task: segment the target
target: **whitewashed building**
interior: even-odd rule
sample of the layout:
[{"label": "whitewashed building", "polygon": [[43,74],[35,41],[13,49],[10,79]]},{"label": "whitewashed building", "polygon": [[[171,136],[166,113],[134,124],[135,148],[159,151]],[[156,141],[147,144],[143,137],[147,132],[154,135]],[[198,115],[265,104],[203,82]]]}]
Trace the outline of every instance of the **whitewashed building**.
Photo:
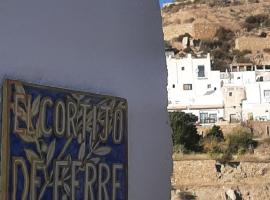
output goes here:
[{"label": "whitewashed building", "polygon": [[222,118],[224,114],[222,94],[221,86],[220,73],[219,71],[211,71],[211,64],[210,53],[205,57],[193,57],[189,54],[186,58],[177,58],[170,56],[167,57],[168,81],[168,98],[169,102],[168,107],[169,110],[181,110],[185,112],[192,113],[198,116],[200,123],[213,123],[217,122],[219,118]]},{"label": "whitewashed building", "polygon": [[211,70],[211,60],[209,55],[202,57],[193,57],[189,54],[186,58],[177,58],[170,54],[167,54],[168,83],[167,87],[168,93],[168,110],[172,112],[176,110],[194,114],[198,117],[198,123],[203,124],[215,123],[220,120],[224,120],[228,122],[236,122],[245,121],[249,119],[260,120],[270,120],[270,70],[267,70],[266,67],[260,68],[260,66],[244,67],[245,68],[238,67],[230,72],[223,72]]}]

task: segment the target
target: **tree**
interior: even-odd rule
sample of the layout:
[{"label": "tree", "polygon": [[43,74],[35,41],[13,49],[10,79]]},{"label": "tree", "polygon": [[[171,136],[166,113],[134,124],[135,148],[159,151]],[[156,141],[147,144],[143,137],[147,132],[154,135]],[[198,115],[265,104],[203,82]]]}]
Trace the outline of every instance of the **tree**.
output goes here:
[{"label": "tree", "polygon": [[172,130],[172,134],[173,144],[174,146],[178,145],[182,145],[186,150],[191,151],[198,151],[199,149],[199,142],[201,138],[201,136],[197,134],[197,129],[195,123],[198,119],[196,115],[191,114],[187,114],[183,112],[172,112],[170,113],[169,114],[170,118],[170,122]]},{"label": "tree", "polygon": [[218,126],[214,125],[211,129],[206,136],[208,138],[217,139],[215,140],[220,141],[224,140],[224,136],[222,130],[221,131],[220,126]]}]

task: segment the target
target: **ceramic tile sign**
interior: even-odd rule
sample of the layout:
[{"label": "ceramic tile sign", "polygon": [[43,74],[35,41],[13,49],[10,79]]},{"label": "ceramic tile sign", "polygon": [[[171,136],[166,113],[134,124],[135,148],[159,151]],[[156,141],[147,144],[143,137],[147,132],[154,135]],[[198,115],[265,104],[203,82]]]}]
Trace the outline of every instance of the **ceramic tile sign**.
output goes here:
[{"label": "ceramic tile sign", "polygon": [[3,87],[2,140],[2,155],[1,188],[2,192],[1,199],[24,200],[65,200],[69,199],[76,200],[118,200],[127,199],[127,169],[128,165],[127,154],[127,101],[122,98],[80,92],[25,83],[20,81],[6,80]]}]

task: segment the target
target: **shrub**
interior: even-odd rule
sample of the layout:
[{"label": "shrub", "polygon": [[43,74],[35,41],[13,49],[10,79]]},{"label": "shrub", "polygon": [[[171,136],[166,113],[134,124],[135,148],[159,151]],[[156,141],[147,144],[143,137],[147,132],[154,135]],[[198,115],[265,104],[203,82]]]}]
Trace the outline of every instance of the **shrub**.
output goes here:
[{"label": "shrub", "polygon": [[268,15],[263,14],[260,14],[256,15],[248,16],[245,20],[246,23],[253,24],[258,24],[262,23],[268,19]]},{"label": "shrub", "polygon": [[249,3],[259,3],[259,0],[248,0]]},{"label": "shrub", "polygon": [[227,146],[228,144],[227,150],[229,153],[234,154],[242,154],[246,152],[250,146],[252,146],[254,143],[252,139],[253,136],[252,133],[246,131],[245,129],[241,128],[237,128],[232,130],[234,131],[229,135],[226,138]]},{"label": "shrub", "polygon": [[240,57],[235,60],[239,63],[251,63],[252,62],[250,58],[244,57]]},{"label": "shrub", "polygon": [[191,200],[196,200],[196,195],[195,195],[190,192],[182,191],[182,193],[181,191],[179,195],[180,199]]},{"label": "shrub", "polygon": [[235,36],[234,32],[229,29],[227,29],[223,27],[222,27],[218,29],[216,33],[216,36],[219,40],[224,41],[232,40]]},{"label": "shrub", "polygon": [[229,68],[227,67],[229,66],[227,61],[226,63],[226,60],[222,59],[218,59],[214,58],[213,60],[212,67],[213,70],[219,70],[225,72],[227,68],[228,70]]},{"label": "shrub", "polygon": [[211,156],[209,157],[215,158],[220,157],[221,153],[222,155],[225,149],[224,142],[224,138],[223,133],[221,130],[219,126],[214,125],[208,132],[206,136],[204,137],[202,141],[203,151],[209,154]]},{"label": "shrub", "polygon": [[265,20],[262,24],[262,26],[267,27],[269,27],[270,25],[270,19],[269,18]]},{"label": "shrub", "polygon": [[214,59],[218,59],[225,60],[229,58],[230,56],[230,54],[228,52],[221,49],[217,49],[212,51],[212,57],[213,55]]},{"label": "shrub", "polygon": [[249,50],[245,50],[241,51],[237,50],[233,50],[233,54],[235,57],[237,62],[240,63],[250,63],[251,61],[249,57],[245,57],[247,56],[247,54],[253,53]]},{"label": "shrub", "polygon": [[218,126],[214,125],[207,134],[206,137],[206,138],[210,138],[215,139],[218,141],[222,141],[224,140],[224,136],[222,130],[221,131],[220,126]]},{"label": "shrub", "polygon": [[270,48],[266,48],[262,50],[265,52],[266,53],[270,53]]},{"label": "shrub", "polygon": [[206,51],[210,52],[209,51],[217,48],[221,46],[222,44],[222,42],[217,40],[202,40],[201,43],[201,49],[202,51]]},{"label": "shrub", "polygon": [[220,143],[220,141],[215,138],[211,137],[205,137],[203,140],[203,144],[202,142],[203,147],[203,151],[206,153],[211,154],[209,155],[214,154],[218,154],[223,153]]},{"label": "shrub", "polygon": [[172,47],[170,43],[170,42],[165,40],[164,43],[165,50],[166,49],[171,49]]},{"label": "shrub", "polygon": [[216,158],[216,160],[222,163],[225,163],[231,161],[233,159],[232,154],[228,153],[230,152],[226,152],[220,155],[220,156]]},{"label": "shrub", "polygon": [[170,113],[169,114],[171,127],[172,129],[172,134],[173,144],[174,146],[181,145],[182,145],[181,148],[188,151],[197,151],[201,148],[199,148],[199,143],[201,136],[197,134],[197,129],[194,123],[198,120],[197,116],[191,114],[187,114],[183,112],[172,112]]},{"label": "shrub", "polygon": [[261,32],[261,35],[260,33],[259,37],[266,38],[267,37],[267,33],[263,32]]},{"label": "shrub", "polygon": [[270,25],[270,20],[268,15],[264,14],[260,14],[256,15],[248,16],[245,20],[244,27],[248,30],[246,31],[251,31],[253,29],[260,27],[260,26],[265,27],[269,27]]},{"label": "shrub", "polygon": [[252,138],[253,135],[246,129],[242,127],[233,129],[232,133],[224,138],[223,134],[219,127],[217,126],[213,126],[213,127],[208,133],[206,137],[202,139],[203,152],[208,153],[211,158],[224,162],[231,160],[233,155],[238,154],[236,155],[241,155],[247,152],[251,145],[253,147],[256,145]]}]

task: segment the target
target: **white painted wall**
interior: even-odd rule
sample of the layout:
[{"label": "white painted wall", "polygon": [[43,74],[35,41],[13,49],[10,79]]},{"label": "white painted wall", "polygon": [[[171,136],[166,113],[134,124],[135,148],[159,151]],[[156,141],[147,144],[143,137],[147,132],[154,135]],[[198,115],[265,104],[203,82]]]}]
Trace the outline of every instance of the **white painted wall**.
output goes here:
[{"label": "white painted wall", "polygon": [[171,163],[171,142],[166,109],[167,102],[166,83],[167,77],[163,47],[163,38],[158,0],[139,1],[129,0],[105,0],[101,1],[85,0],[11,0],[13,1],[0,1],[0,79],[9,78],[23,79],[25,81],[86,91],[120,96],[128,99],[129,109],[129,200],[169,200]]},{"label": "white painted wall", "polygon": [[247,99],[243,103],[243,109],[244,119],[248,119],[248,115],[249,113],[253,113],[253,118],[256,119],[264,118],[265,119],[270,120],[270,96],[267,95],[268,94],[267,92],[265,97],[265,91],[270,91],[270,81],[265,81],[267,82],[258,82],[251,84],[249,84],[245,85]]},{"label": "white painted wall", "polygon": [[[211,69],[210,54],[206,57],[202,58],[194,58],[189,55],[185,58],[181,58],[167,57],[168,80],[168,84],[167,86],[168,92],[169,106],[173,107],[177,104],[183,106],[191,107],[194,105],[220,105],[223,103],[222,96],[220,75],[220,71],[212,71]],[[199,64],[205,66],[205,77],[198,77],[198,68]],[[184,84],[192,84],[192,90],[184,90],[183,87]],[[210,91],[214,92],[210,94],[205,94]],[[207,86],[210,85],[210,88]]]}]

